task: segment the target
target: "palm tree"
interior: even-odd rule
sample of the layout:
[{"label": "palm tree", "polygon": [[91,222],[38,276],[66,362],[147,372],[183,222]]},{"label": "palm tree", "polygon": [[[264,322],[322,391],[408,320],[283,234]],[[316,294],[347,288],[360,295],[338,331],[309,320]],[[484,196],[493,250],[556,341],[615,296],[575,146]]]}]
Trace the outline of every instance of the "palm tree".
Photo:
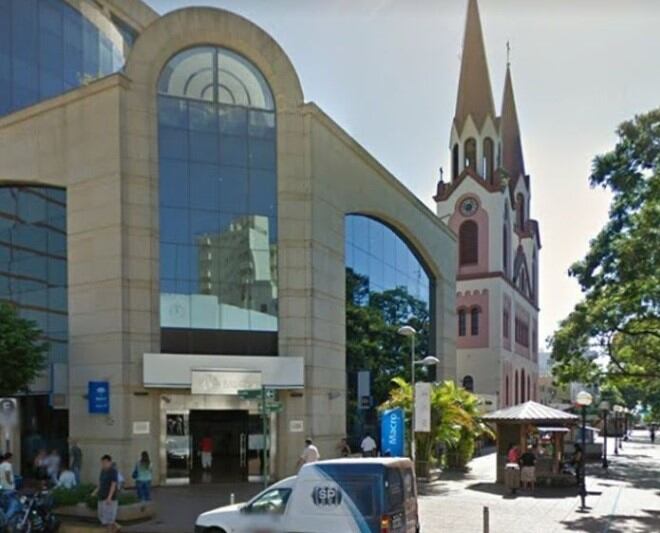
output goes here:
[{"label": "palm tree", "polygon": [[[431,431],[427,433],[417,433],[416,438],[416,447],[418,451],[418,461],[424,474],[428,469],[429,463],[435,449],[440,445],[449,450],[451,455],[457,455],[462,459],[468,451],[470,456],[465,459],[465,464],[471,458],[476,438],[481,435],[491,433],[489,429],[478,420],[479,412],[478,408],[479,402],[477,397],[464,389],[456,386],[451,380],[432,386],[431,397]],[[380,406],[379,410],[401,407],[409,420],[410,419],[413,393],[411,384],[402,378],[396,377],[391,380],[397,386],[390,391],[389,399]],[[407,440],[410,444],[410,434],[408,430]],[[453,464],[449,466],[465,466]]]}]

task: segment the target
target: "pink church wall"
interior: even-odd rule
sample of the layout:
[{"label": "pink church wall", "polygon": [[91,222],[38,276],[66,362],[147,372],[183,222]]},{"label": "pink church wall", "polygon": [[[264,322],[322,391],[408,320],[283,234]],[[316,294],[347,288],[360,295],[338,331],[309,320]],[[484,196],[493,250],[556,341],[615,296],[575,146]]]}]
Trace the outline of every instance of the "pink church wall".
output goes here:
[{"label": "pink church wall", "polygon": [[473,194],[465,194],[459,197],[455,205],[454,211],[449,220],[449,226],[458,236],[460,225],[466,220],[473,220],[477,225],[479,230],[478,235],[478,260],[477,264],[466,265],[462,266],[459,263],[458,276],[471,274],[484,273],[489,271],[488,261],[489,245],[489,223],[488,214],[480,205],[474,216],[466,217],[461,214],[459,207],[462,201],[467,197],[477,197]]},{"label": "pink church wall", "polygon": [[[489,295],[487,290],[480,291],[476,291],[457,292],[457,311],[464,308],[466,312],[466,336],[461,336],[457,335],[457,349],[472,348],[488,348],[489,322]],[[479,328],[478,335],[471,335],[471,315],[470,310],[476,306],[481,310],[479,318]]]}]

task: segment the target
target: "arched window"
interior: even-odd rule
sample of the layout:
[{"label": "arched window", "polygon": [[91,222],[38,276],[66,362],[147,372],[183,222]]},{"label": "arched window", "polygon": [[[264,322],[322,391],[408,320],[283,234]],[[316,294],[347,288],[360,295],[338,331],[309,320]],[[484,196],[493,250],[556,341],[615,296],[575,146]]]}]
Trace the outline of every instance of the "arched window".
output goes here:
[{"label": "arched window", "polygon": [[525,214],[525,204],[523,195],[519,193],[517,196],[516,204],[517,218],[517,223],[519,231],[523,231],[524,229],[526,217]]},{"label": "arched window", "polygon": [[523,370],[521,370],[520,379],[521,383],[520,386],[521,395],[520,393],[521,401],[521,402],[525,402],[526,400],[526,389],[525,385],[526,385],[525,377],[525,373],[524,368]]},{"label": "arched window", "polygon": [[473,220],[467,220],[462,223],[459,230],[459,264],[462,265],[478,264],[478,225]]},{"label": "arched window", "polygon": [[514,396],[516,406],[519,402],[519,375],[517,369],[515,372],[514,382],[515,396]]},{"label": "arched window", "polygon": [[505,378],[505,406],[509,406],[510,404],[510,384],[509,377],[508,374]]},{"label": "arched window", "polygon": [[465,309],[459,309],[458,314],[458,335],[461,336],[466,336],[466,313]]},{"label": "arched window", "polygon": [[459,173],[459,146],[456,142],[453,147],[452,152],[452,180],[457,180]]},{"label": "arched window", "polygon": [[483,146],[483,178],[492,183],[494,178],[494,144],[491,138],[488,137],[484,139]]},{"label": "arched window", "polygon": [[462,384],[464,389],[470,392],[474,392],[474,380],[472,376],[468,375],[467,375],[463,378],[463,382]]},{"label": "arched window", "polygon": [[532,294],[532,298],[534,302],[538,302],[538,270],[537,257],[536,250],[534,250],[532,260],[532,282],[531,286]]},{"label": "arched window", "polygon": [[475,138],[469,138],[465,141],[464,148],[464,155],[465,167],[470,167],[473,171],[477,172],[477,144]]},{"label": "arched window", "polygon": [[473,307],[470,312],[471,316],[471,336],[475,336],[479,334],[479,323],[480,309],[477,307]]},{"label": "arched window", "polygon": [[[173,56],[162,70],[158,84],[159,163],[160,181],[160,309],[162,350],[184,344],[191,350],[203,343],[205,351],[234,350],[235,343],[226,341],[226,332],[248,331],[263,340],[276,355],[278,322],[276,118],[272,93],[264,77],[255,66],[242,56],[223,48],[204,46],[185,50]],[[246,350],[258,350],[259,343],[245,342]]]},{"label": "arched window", "polygon": [[509,278],[510,274],[510,254],[509,233],[510,229],[509,212],[508,204],[505,203],[504,216],[504,221],[502,229],[502,252],[503,270],[505,277]]},{"label": "arched window", "polygon": [[532,399],[531,396],[531,379],[529,374],[528,373],[527,380],[527,399],[528,401]]}]

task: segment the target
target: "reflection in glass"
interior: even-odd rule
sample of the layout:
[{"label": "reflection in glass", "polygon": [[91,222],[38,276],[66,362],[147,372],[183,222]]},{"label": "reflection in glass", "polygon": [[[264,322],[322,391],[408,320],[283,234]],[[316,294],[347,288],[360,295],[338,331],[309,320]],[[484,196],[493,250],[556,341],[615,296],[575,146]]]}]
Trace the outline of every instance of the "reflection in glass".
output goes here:
[{"label": "reflection in glass", "polygon": [[106,35],[88,19],[64,0],[0,0],[0,116],[4,115],[54,96],[120,70],[124,62],[122,36],[118,30],[113,36]]},{"label": "reflection in glass", "polygon": [[65,363],[67,359],[68,329],[66,217],[66,199],[64,190],[47,187],[0,187],[0,301],[8,301],[16,305],[21,317],[35,321],[49,345],[49,363]]},{"label": "reflection in glass", "polygon": [[175,56],[163,70],[159,83],[160,215],[161,269],[161,327],[172,328],[225,330],[277,331],[277,186],[275,138],[276,125],[272,95],[262,75],[246,60],[227,50],[201,47],[187,50]]},{"label": "reflection in glass", "polygon": [[[369,431],[375,434],[376,415],[374,407],[386,400],[393,376],[401,376],[410,379],[409,344],[395,332],[402,324],[411,324],[418,332],[416,343],[418,354],[429,354],[430,311],[431,293],[429,276],[409,245],[389,227],[374,219],[359,215],[347,215],[345,220],[346,288],[346,366],[348,375],[347,414],[348,435],[353,438],[352,446],[359,444],[358,437]],[[357,398],[357,373],[363,370],[371,371],[371,399]],[[367,408],[358,409],[359,404]]]}]

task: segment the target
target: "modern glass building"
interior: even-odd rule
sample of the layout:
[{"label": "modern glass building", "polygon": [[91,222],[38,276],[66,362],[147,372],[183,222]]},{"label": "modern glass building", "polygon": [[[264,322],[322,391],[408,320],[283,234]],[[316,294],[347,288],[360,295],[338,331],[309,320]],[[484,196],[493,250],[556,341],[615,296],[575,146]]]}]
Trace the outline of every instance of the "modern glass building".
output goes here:
[{"label": "modern glass building", "polygon": [[[418,354],[428,352],[431,323],[432,281],[413,248],[393,229],[377,219],[362,215],[347,215],[345,221],[347,295],[346,336],[351,341],[364,337],[364,344],[348,341],[346,353],[347,385],[347,433],[356,447],[366,431],[377,434],[377,406],[387,399],[391,379],[397,375],[410,379],[409,344],[395,333],[402,324],[411,324],[418,332],[416,340]],[[358,377],[360,372],[368,372],[369,387]],[[363,317],[369,317],[368,332],[364,331]],[[354,308],[362,308],[370,314],[355,313]]]},{"label": "modern glass building", "polygon": [[[456,238],[436,216],[316,105],[306,102],[295,69],[281,47],[264,31],[246,19],[220,9],[189,7],[161,16],[140,0],[2,0],[0,59],[0,227],[4,232],[0,297],[12,300],[54,340],[50,355],[53,368],[62,363],[67,380],[61,398],[57,371],[44,381],[41,397],[68,416],[63,426],[90,459],[110,452],[128,480],[134,459],[145,449],[153,459],[155,483],[254,481],[292,474],[306,435],[314,438],[324,457],[332,457],[347,428],[358,433],[356,371],[373,370],[372,406],[386,397],[389,377],[407,371],[409,347],[396,333],[397,326],[411,322],[419,332],[418,345],[439,357],[438,378],[454,376],[453,322],[444,315],[455,308]],[[41,445],[45,423],[30,424],[34,409],[23,401],[21,426],[10,437],[26,465]],[[205,435],[214,440],[214,468],[203,469],[197,452]],[[97,383],[108,394],[100,410],[89,392]],[[97,476],[93,460],[83,463],[83,480]],[[353,349],[366,339],[378,349],[356,355]],[[258,393],[266,395],[265,433]]]},{"label": "modern glass building", "polygon": [[21,413],[24,429],[32,437],[22,442],[24,450],[23,457],[27,458],[41,447],[51,449],[57,447],[66,452],[67,422],[66,400],[67,387],[68,332],[66,194],[62,189],[50,187],[20,186],[0,186],[0,301],[8,302],[16,308],[20,317],[33,321],[43,333],[43,339],[48,345],[47,358],[43,376],[35,381],[20,401]]},{"label": "modern glass building", "polygon": [[102,17],[99,9],[93,10],[90,4],[84,3],[85,11],[95,15],[96,23],[64,0],[0,0],[0,116],[7,114],[81,86],[120,70],[124,63],[124,44],[122,35],[110,22]]}]

